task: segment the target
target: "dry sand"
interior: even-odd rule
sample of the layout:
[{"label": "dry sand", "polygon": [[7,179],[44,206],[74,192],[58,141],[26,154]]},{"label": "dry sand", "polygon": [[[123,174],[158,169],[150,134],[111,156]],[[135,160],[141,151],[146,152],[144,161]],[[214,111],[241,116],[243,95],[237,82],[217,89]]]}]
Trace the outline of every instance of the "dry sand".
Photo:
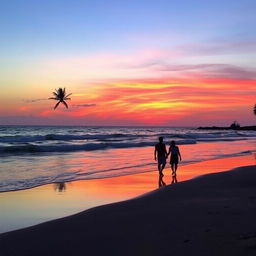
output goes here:
[{"label": "dry sand", "polygon": [[49,222],[25,229],[6,233],[0,235],[0,256],[71,255],[141,255],[157,255],[171,255],[234,256],[238,255],[245,256],[256,255],[256,167],[256,165],[238,168],[233,171],[206,175],[198,178],[168,186],[131,200],[93,208],[72,216]]}]

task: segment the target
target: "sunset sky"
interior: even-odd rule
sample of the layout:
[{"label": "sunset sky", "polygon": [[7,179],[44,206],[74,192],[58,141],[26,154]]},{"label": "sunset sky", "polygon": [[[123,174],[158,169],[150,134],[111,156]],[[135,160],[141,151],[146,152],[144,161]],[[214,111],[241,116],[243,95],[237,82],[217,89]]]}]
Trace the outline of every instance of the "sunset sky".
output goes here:
[{"label": "sunset sky", "polygon": [[[253,107],[256,101],[256,0],[217,0],[213,1],[199,0],[78,0],[9,0],[0,2],[1,15],[0,20],[0,124],[63,125],[121,125],[182,126],[217,125],[230,125],[235,119],[242,125],[255,125],[256,118],[253,114]],[[67,93],[72,93],[68,110],[61,104],[56,110],[52,109],[57,102],[48,99],[58,87],[66,88]]]}]

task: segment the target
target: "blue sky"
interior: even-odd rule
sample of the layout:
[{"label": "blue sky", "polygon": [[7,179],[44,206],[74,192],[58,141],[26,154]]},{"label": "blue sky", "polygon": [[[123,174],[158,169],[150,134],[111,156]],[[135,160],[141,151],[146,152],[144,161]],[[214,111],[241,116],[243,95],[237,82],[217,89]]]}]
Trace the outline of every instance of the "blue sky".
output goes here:
[{"label": "blue sky", "polygon": [[[164,40],[156,45],[162,44],[165,46],[185,43],[181,40],[201,41],[214,40],[218,41],[227,40],[246,40],[254,39],[256,2],[247,0],[241,1],[192,1],[188,0],[174,1],[102,1],[95,0],[91,1],[15,1],[11,0],[1,2],[1,45],[0,51],[5,55],[7,50],[10,55],[15,53],[19,55],[31,53],[32,55],[55,54],[66,52],[77,53],[110,49],[118,51],[126,51],[137,47],[141,47],[139,37],[165,36]],[[138,37],[137,41],[131,40]],[[149,41],[149,45],[155,44]]]},{"label": "blue sky", "polygon": [[[38,109],[30,105],[38,99],[46,98],[57,87],[66,87],[76,95],[85,95],[73,97],[74,105],[84,105],[96,106],[93,100],[97,98],[104,102],[111,98],[108,91],[108,87],[118,91],[125,84],[135,84],[143,90],[137,96],[150,101],[147,105],[155,111],[175,106],[177,115],[176,125],[187,125],[187,116],[197,116],[196,111],[201,108],[215,108],[214,101],[209,105],[197,97],[201,91],[211,100],[211,94],[220,95],[213,88],[223,91],[225,105],[211,115],[217,117],[225,107],[226,118],[231,109],[237,108],[237,112],[246,123],[251,123],[251,117],[248,111],[254,103],[255,90],[253,84],[256,79],[256,14],[256,0],[217,0],[213,1],[201,0],[161,0],[157,1],[135,0],[124,1],[104,0],[79,1],[55,0],[34,1],[30,0],[9,0],[0,2],[1,15],[0,20],[0,86],[2,93],[0,100],[0,117],[8,115],[8,120],[13,120],[12,115],[35,117],[37,121],[40,116],[55,116],[56,112],[50,113],[45,110],[45,101]],[[174,81],[180,86],[188,86],[191,90],[189,97],[171,105],[167,98],[161,102],[155,102],[153,97],[146,96],[147,88],[157,87],[164,91],[170,81]],[[102,116],[109,118],[113,113],[103,113],[95,107],[95,112],[81,111],[75,109],[71,116],[81,116],[94,113],[93,124],[100,124]],[[111,102],[123,102],[124,110],[117,123],[137,122],[140,112],[134,114],[136,120],[128,121],[124,113],[133,111],[125,98]],[[190,114],[186,114],[185,108],[189,101],[193,102]],[[137,108],[144,109],[146,102],[139,104]],[[231,102],[237,102],[236,106],[230,106]],[[17,106],[10,104],[17,101]],[[231,96],[230,91],[237,93]],[[178,87],[176,94],[180,96]],[[211,89],[206,93],[206,87]],[[203,102],[202,106],[196,101]],[[145,122],[153,123],[150,119]],[[205,119],[201,117],[199,123]],[[246,101],[249,106],[244,106]],[[88,99],[88,95],[94,96]],[[151,90],[150,95],[154,94]]]}]

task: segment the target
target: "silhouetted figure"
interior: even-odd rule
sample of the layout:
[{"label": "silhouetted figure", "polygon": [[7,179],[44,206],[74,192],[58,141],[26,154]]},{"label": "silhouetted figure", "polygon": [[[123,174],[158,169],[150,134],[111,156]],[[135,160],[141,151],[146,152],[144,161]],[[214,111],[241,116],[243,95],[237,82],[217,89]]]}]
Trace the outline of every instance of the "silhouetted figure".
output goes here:
[{"label": "silhouetted figure", "polygon": [[170,158],[170,162],[172,171],[172,176],[175,177],[176,177],[176,173],[179,161],[180,160],[181,162],[181,156],[178,146],[176,146],[175,141],[171,141],[170,147],[167,155],[167,158],[169,154],[171,154]]},{"label": "silhouetted figure", "polygon": [[172,176],[172,180],[171,184],[174,184],[178,182],[176,174],[175,176]]},{"label": "silhouetted figure", "polygon": [[66,186],[64,182],[58,182],[60,183],[55,183],[55,190],[58,190],[58,192],[64,192],[66,190]]},{"label": "silhouetted figure", "polygon": [[163,186],[166,186],[166,184],[163,179],[163,175],[159,175],[159,181],[158,182],[159,188]]},{"label": "silhouetted figure", "polygon": [[71,93],[67,95],[66,96],[65,88],[63,89],[61,88],[57,89],[59,90],[55,89],[55,93],[54,91],[53,94],[55,97],[48,98],[51,99],[56,100],[58,101],[54,108],[55,110],[61,102],[62,103],[64,104],[67,109],[68,107],[68,106],[66,102],[65,101],[65,100],[69,100],[72,99],[67,97],[69,96],[73,93]]},{"label": "silhouetted figure", "polygon": [[166,164],[167,152],[165,144],[163,142],[163,137],[159,137],[159,144],[158,142],[155,146],[154,157],[158,162],[158,167],[159,175],[162,176],[163,176],[163,174],[162,172],[165,167]]}]

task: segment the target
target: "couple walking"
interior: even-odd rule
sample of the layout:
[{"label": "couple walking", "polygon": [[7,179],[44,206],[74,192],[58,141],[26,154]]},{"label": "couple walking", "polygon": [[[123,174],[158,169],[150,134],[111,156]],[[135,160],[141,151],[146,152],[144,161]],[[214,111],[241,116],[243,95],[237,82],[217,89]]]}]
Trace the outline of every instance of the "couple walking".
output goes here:
[{"label": "couple walking", "polygon": [[167,154],[166,146],[163,142],[163,137],[159,137],[159,144],[158,142],[155,146],[154,156],[156,161],[157,159],[158,163],[158,167],[159,175],[161,177],[163,177],[163,173],[162,172],[165,167],[166,163],[166,160],[171,153],[170,161],[172,172],[172,176],[175,177],[176,177],[176,173],[178,165],[179,159],[181,162],[181,155],[178,146],[176,146],[175,141],[171,141],[171,142],[168,153]]}]

